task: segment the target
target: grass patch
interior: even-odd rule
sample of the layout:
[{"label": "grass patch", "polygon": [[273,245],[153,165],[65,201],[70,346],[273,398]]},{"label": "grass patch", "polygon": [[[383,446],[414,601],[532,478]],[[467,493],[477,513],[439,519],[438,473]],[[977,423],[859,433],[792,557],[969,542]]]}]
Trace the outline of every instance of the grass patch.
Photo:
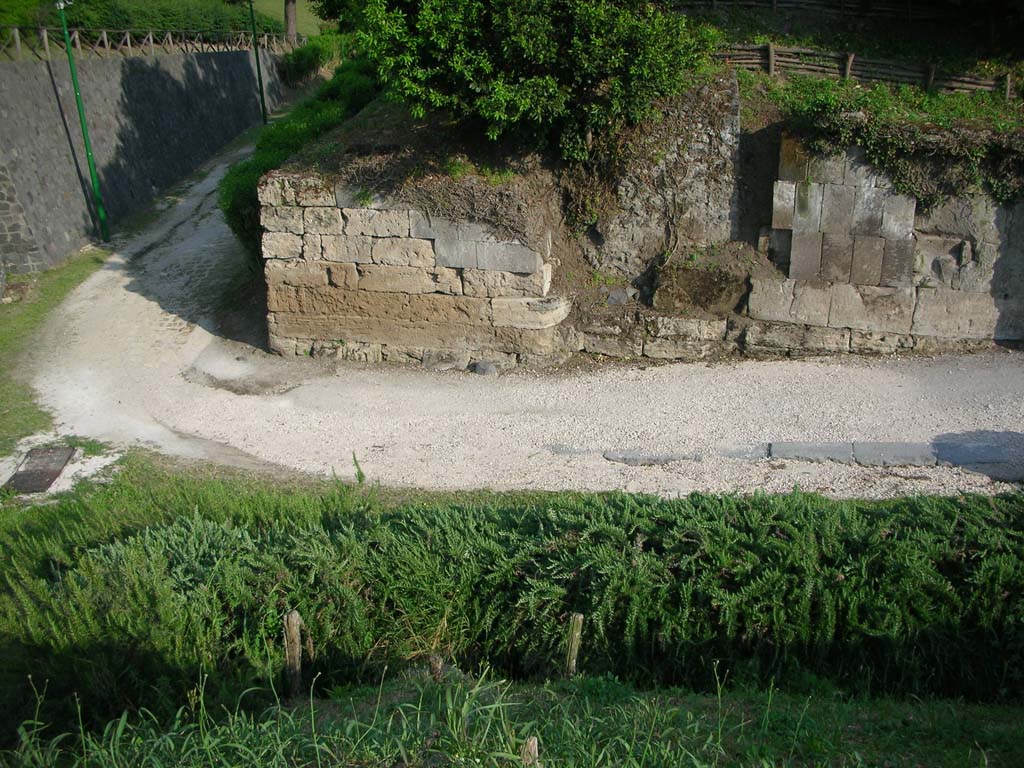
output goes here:
[{"label": "grass patch", "polygon": [[21,745],[6,757],[12,766],[80,765],[101,768],[118,765],[291,766],[503,766],[524,764],[518,757],[528,739],[537,738],[542,765],[596,768],[710,768],[714,766],[926,766],[944,768],[1016,766],[1024,763],[1024,741],[1019,732],[1020,708],[971,705],[949,701],[909,701],[849,699],[826,692],[800,695],[722,686],[713,696],[680,689],[638,690],[613,678],[582,678],[547,684],[509,684],[486,677],[473,679],[450,669],[439,683],[422,673],[382,679],[378,687],[339,686],[330,692],[330,700],[310,700],[291,707],[274,706],[260,714],[242,706],[213,716],[199,696],[167,723],[148,714],[112,722],[101,732],[54,737],[29,723]]},{"label": "grass patch", "polygon": [[37,275],[27,276],[9,275],[9,292],[23,296],[20,300],[8,305],[0,305],[0,372],[0,455],[10,454],[19,439],[52,428],[52,417],[36,404],[31,387],[17,377],[18,361],[22,360],[35,332],[40,328],[49,312],[62,302],[68,293],[82,282],[101,265],[109,254],[96,248],[91,248],[67,260],[64,264]]},{"label": "grass patch", "polygon": [[[383,668],[400,669],[436,653],[469,671],[492,667],[521,680],[542,679],[562,666],[567,617],[577,611],[587,616],[580,670],[588,675],[613,675],[636,684],[715,689],[716,675],[750,685],[772,684],[790,691],[813,688],[873,695],[890,692],[1012,700],[1024,694],[1024,497],[917,498],[884,502],[832,501],[804,494],[742,498],[694,495],[677,501],[622,494],[517,494],[391,495],[377,488],[329,484],[288,488],[265,481],[172,474],[134,456],[106,483],[83,486],[43,507],[0,504],[0,648],[0,722],[16,723],[32,715],[33,687],[49,686],[44,720],[63,726],[76,722],[75,693],[93,724],[139,707],[169,717],[205,677],[210,706],[231,705],[244,689],[274,685],[282,672],[282,615],[293,608],[302,614],[317,648],[317,690],[378,679]],[[253,706],[270,705],[267,694],[252,694]]]},{"label": "grass patch", "polygon": [[258,135],[252,156],[231,168],[220,183],[219,203],[228,224],[255,257],[259,255],[261,230],[259,217],[260,211],[257,189],[260,178],[269,171],[280,167],[293,155],[321,135],[339,125],[365,106],[377,96],[379,87],[372,67],[364,59],[353,59],[340,65],[331,79],[320,87],[316,94],[264,128]]},{"label": "grass patch", "polygon": [[[310,36],[317,35],[320,31],[320,25],[324,23],[316,14],[309,0],[297,0],[297,11],[296,18],[298,34]],[[280,23],[283,29],[284,23],[284,5],[283,0],[254,0],[254,6],[257,12]]]},{"label": "grass patch", "polygon": [[855,82],[797,76],[783,80],[745,71],[738,73],[743,98],[746,103],[770,102],[780,110],[787,129],[804,139],[814,151],[822,153],[843,152],[849,146],[862,146],[871,164],[890,175],[898,192],[915,197],[925,209],[966,191],[986,191],[1002,204],[1014,203],[1024,195],[1024,102],[1006,100],[999,94],[985,93],[963,94],[926,92],[917,87],[866,86]]}]

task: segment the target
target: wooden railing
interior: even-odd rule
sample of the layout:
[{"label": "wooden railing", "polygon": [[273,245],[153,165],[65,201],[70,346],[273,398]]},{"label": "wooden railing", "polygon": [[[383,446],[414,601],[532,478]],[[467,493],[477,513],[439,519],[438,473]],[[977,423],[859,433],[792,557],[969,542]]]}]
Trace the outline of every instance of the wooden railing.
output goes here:
[{"label": "wooden railing", "polygon": [[[253,46],[253,33],[245,31],[218,33],[189,30],[104,30],[72,29],[70,33],[71,45],[78,56],[112,57],[147,56],[168,53],[185,53],[242,50],[251,50]],[[36,28],[0,27],[0,61],[16,61],[49,60],[52,56],[65,56],[65,41],[60,28]],[[257,46],[263,49],[280,54],[306,42],[305,36],[299,36],[294,44],[283,34],[263,34],[256,35]]]},{"label": "wooden railing", "polygon": [[859,0],[676,0],[672,5],[681,10],[704,10],[755,9],[789,13],[794,12],[835,16],[847,15],[862,18],[902,20],[913,22],[935,21],[947,18],[947,14],[926,0],[872,0],[867,4]]},{"label": "wooden railing", "polygon": [[942,72],[933,64],[912,65],[888,60],[859,56],[853,53],[828,52],[801,48],[781,47],[770,43],[762,45],[729,45],[718,50],[715,54],[717,58],[735,66],[749,70],[766,72],[770,75],[792,73],[818,76],[846,78],[864,82],[880,82],[913,85],[932,90],[951,92],[973,92],[978,91],[1001,92],[1009,99],[1016,98],[1016,90],[1012,75],[1008,74],[998,78],[991,78]]}]

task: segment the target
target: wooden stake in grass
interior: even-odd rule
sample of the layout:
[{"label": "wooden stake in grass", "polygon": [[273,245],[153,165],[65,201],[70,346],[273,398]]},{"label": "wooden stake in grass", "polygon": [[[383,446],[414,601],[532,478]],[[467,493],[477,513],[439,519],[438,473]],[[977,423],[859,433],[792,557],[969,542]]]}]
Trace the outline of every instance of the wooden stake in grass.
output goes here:
[{"label": "wooden stake in grass", "polygon": [[521,755],[523,766],[529,768],[541,768],[541,764],[539,758],[539,744],[536,736],[532,736],[527,739],[522,748]]},{"label": "wooden stake in grass", "polygon": [[566,676],[570,678],[576,675],[577,671],[577,660],[581,644],[584,616],[580,613],[573,613],[570,619],[567,644],[566,665]]},{"label": "wooden stake in grass", "polygon": [[292,610],[284,616],[285,671],[286,679],[285,695],[289,699],[295,698],[300,695],[302,687],[302,656],[301,633],[304,624],[297,610]]}]

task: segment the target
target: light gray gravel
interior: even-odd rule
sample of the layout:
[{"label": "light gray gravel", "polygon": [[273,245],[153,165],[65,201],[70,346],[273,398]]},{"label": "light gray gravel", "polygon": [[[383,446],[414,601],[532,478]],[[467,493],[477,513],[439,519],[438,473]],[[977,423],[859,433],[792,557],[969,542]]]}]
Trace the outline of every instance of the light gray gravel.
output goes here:
[{"label": "light gray gravel", "polygon": [[[220,166],[186,192],[184,198],[144,232],[120,245],[117,255],[54,312],[30,360],[34,384],[43,403],[54,411],[62,431],[120,444],[145,444],[171,454],[237,463],[266,462],[315,473],[352,477],[354,452],[371,481],[428,488],[623,489],[671,496],[696,491],[789,491],[795,487],[840,496],[880,497],[911,493],[995,492],[1009,488],[985,476],[947,467],[888,468],[743,457],[763,455],[763,444],[776,441],[984,442],[994,434],[1004,441],[1024,432],[1024,356],[1010,352],[940,359],[853,359],[620,367],[581,373],[506,372],[499,377],[351,364],[330,367],[310,360],[284,360],[211,332],[209,302],[244,257],[215,207],[216,184],[225,168]],[[620,449],[644,455],[702,457],[655,466],[634,466],[606,460],[602,453]]]}]

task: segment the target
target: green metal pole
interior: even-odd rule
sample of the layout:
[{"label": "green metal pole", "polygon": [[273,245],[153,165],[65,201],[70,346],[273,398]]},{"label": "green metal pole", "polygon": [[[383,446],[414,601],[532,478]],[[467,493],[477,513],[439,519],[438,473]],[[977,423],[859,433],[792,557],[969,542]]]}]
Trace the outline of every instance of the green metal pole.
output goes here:
[{"label": "green metal pole", "polygon": [[263,123],[267,125],[268,119],[267,109],[265,99],[261,64],[259,48],[257,42],[257,34],[255,17],[253,4],[253,0],[249,0],[249,5],[251,26],[253,42],[253,50],[255,59]]},{"label": "green metal pole", "polygon": [[66,2],[57,2],[65,42],[65,46],[79,115],[96,210],[102,241],[109,241],[110,237],[106,210],[104,206],[83,103],[78,79],[76,65],[64,10]]}]

